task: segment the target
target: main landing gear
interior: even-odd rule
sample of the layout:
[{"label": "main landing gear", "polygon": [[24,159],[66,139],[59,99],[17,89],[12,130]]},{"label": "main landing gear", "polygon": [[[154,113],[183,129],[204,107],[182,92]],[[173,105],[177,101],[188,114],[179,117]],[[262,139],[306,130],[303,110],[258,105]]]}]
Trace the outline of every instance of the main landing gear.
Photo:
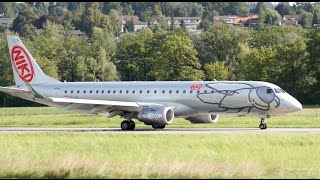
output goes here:
[{"label": "main landing gear", "polygon": [[122,121],[121,125],[121,129],[124,130],[133,130],[135,128],[135,124],[134,121],[130,120],[126,120]]},{"label": "main landing gear", "polygon": [[259,115],[259,118],[261,118],[259,128],[262,129],[267,129],[267,124],[265,122],[267,117],[268,118],[271,116],[269,115]]}]

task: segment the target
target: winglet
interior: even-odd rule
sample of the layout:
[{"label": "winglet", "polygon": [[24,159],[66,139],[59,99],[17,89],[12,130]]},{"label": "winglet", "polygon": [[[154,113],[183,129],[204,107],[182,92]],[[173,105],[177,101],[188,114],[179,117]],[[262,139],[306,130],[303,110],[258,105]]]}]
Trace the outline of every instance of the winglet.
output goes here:
[{"label": "winglet", "polygon": [[34,96],[34,97],[39,98],[43,98],[45,97],[41,95],[33,89],[31,85],[27,82],[25,82],[28,88],[32,93]]}]

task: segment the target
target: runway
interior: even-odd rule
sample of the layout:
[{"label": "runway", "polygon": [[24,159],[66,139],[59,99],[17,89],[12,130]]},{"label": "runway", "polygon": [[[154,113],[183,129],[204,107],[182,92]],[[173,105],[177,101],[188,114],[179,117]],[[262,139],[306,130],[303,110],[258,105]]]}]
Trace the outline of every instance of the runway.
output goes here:
[{"label": "runway", "polygon": [[0,133],[37,133],[43,132],[50,133],[69,132],[94,133],[117,134],[251,134],[267,133],[278,134],[311,134],[320,133],[320,128],[270,128],[263,130],[258,129],[260,128],[168,128],[160,130],[155,130],[151,128],[137,128],[131,131],[124,131],[119,128],[51,128],[17,127],[5,127],[0,128]]}]

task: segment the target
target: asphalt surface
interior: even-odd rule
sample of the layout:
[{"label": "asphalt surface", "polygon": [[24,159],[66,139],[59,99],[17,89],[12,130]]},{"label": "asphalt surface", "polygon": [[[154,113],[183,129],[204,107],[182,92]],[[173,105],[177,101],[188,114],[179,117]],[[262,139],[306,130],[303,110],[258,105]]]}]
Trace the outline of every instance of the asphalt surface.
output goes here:
[{"label": "asphalt surface", "polygon": [[258,129],[260,128],[171,128],[159,129],[155,130],[151,128],[137,128],[133,130],[129,131],[124,131],[119,128],[38,128],[24,127],[26,128],[18,127],[8,127],[4,128],[0,128],[0,133],[23,133],[46,132],[50,132],[54,133],[61,132],[71,132],[94,133],[118,134],[215,134],[219,133],[232,134],[243,134],[254,133],[256,134],[261,133],[290,134],[311,134],[320,133],[320,128],[270,128],[263,130]]}]

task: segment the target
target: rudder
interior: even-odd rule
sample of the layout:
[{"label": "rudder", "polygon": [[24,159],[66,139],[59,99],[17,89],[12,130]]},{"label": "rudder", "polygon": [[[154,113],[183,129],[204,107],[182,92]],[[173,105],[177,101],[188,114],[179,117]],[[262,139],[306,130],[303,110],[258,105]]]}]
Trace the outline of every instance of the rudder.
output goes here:
[{"label": "rudder", "polygon": [[14,77],[16,85],[26,85],[25,81],[26,82],[30,84],[39,84],[53,83],[57,83],[61,82],[57,80],[43,73],[43,72],[38,65],[35,60],[24,45],[18,36],[7,36],[8,45],[9,49],[10,57],[14,75]]}]

